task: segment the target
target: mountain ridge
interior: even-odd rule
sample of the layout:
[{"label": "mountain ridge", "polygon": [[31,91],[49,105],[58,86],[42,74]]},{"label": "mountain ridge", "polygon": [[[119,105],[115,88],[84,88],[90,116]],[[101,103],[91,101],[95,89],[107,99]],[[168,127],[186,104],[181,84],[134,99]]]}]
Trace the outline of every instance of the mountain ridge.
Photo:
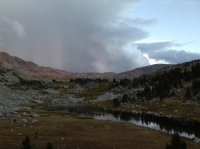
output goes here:
[{"label": "mountain ridge", "polygon": [[136,78],[141,76],[142,75],[150,75],[165,68],[172,66],[173,65],[165,64],[156,64],[152,65],[141,67],[128,71],[120,73],[118,75],[119,78],[125,78],[132,79],[136,77]]},{"label": "mountain ridge", "polygon": [[0,67],[8,69],[11,69],[15,70],[18,74],[26,78],[31,79],[42,79],[47,80],[45,79],[67,80],[75,78],[99,78],[114,79],[114,78],[118,79],[125,78],[132,79],[136,77],[138,77],[142,75],[149,75],[167,67],[171,66],[172,65],[164,64],[156,64],[138,68],[120,73],[109,72],[101,73],[94,73],[96,72],[87,73],[83,72],[83,73],[70,72],[49,67],[40,66],[30,61],[26,61],[20,58],[13,56],[12,56],[5,52],[0,52]]},{"label": "mountain ridge", "polygon": [[12,56],[5,52],[0,52],[0,67],[8,69],[12,69],[15,70],[18,74],[30,79],[47,79],[66,80],[74,78],[111,78],[115,76],[116,74],[112,72],[98,73],[81,73],[69,72],[62,70],[57,69],[49,67],[40,66],[30,61],[26,61],[20,58],[13,56]]}]

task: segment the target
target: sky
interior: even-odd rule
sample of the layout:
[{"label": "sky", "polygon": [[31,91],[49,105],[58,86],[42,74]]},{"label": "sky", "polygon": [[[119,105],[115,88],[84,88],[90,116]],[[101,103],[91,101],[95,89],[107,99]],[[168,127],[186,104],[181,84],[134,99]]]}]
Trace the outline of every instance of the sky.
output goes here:
[{"label": "sky", "polygon": [[173,64],[180,63],[196,59],[200,59],[200,35],[199,37],[200,29],[200,0],[100,0],[8,0],[0,0],[0,51],[6,52],[14,56],[20,57],[25,60],[32,61],[43,66],[48,66],[72,72],[121,72],[148,65],[162,63]]}]

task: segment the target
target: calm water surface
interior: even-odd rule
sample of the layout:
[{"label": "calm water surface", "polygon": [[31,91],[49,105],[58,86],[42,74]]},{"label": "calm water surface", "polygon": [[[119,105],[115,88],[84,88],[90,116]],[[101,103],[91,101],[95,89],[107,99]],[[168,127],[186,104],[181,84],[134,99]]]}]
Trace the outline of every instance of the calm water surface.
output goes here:
[{"label": "calm water surface", "polygon": [[47,106],[42,108],[49,111],[54,111],[61,110],[82,115],[91,117],[95,119],[101,120],[105,120],[118,122],[122,122],[122,121],[126,122],[140,126],[146,127],[159,131],[168,133],[173,134],[176,132],[178,132],[180,136],[181,136],[192,139],[195,138],[200,138],[200,123],[188,121],[184,121],[171,118],[162,117],[149,114],[141,113],[120,112],[109,112],[102,109],[93,105],[77,104],[68,104],[64,105],[53,105]]}]

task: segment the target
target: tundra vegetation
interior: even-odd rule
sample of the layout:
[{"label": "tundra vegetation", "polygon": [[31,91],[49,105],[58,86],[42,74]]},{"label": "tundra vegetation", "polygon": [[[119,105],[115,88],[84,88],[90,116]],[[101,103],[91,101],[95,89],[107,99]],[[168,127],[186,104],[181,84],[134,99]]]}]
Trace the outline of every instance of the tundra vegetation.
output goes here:
[{"label": "tundra vegetation", "polygon": [[2,116],[0,124],[1,131],[0,132],[0,148],[8,144],[10,149],[15,146],[26,148],[117,148],[147,148],[161,148],[172,149],[174,145],[181,144],[182,149],[189,148],[200,148],[199,143],[174,135],[170,143],[166,144],[169,140],[171,135],[155,131],[150,129],[124,123],[119,123],[95,120],[88,117],[84,117],[60,111],[50,112],[43,109],[38,109],[38,107],[53,104],[79,103],[95,104],[107,110],[149,112],[157,113],[163,116],[169,116],[174,118],[192,121],[200,121],[200,61],[193,61],[187,63],[176,65],[162,69],[152,74],[139,76],[132,79],[118,77],[105,79],[76,78],[69,80],[40,80],[28,79],[12,70],[0,68],[0,94],[2,94],[1,101],[8,101],[9,105],[5,102],[1,105],[0,112]]}]

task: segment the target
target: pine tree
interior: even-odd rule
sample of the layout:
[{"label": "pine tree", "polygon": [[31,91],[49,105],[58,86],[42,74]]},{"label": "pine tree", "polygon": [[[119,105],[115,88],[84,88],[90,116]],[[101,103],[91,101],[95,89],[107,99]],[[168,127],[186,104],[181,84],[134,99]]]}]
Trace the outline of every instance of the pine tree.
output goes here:
[{"label": "pine tree", "polygon": [[48,141],[46,148],[47,149],[53,149],[53,144],[49,142]]},{"label": "pine tree", "polygon": [[187,149],[187,145],[185,141],[182,141],[178,133],[177,133],[173,135],[171,139],[170,144],[167,143],[165,149]]},{"label": "pine tree", "polygon": [[192,91],[190,87],[187,87],[185,93],[184,98],[187,100],[191,100],[192,98]]},{"label": "pine tree", "polygon": [[30,139],[27,135],[24,140],[22,142],[22,149],[31,149],[32,147]]}]

